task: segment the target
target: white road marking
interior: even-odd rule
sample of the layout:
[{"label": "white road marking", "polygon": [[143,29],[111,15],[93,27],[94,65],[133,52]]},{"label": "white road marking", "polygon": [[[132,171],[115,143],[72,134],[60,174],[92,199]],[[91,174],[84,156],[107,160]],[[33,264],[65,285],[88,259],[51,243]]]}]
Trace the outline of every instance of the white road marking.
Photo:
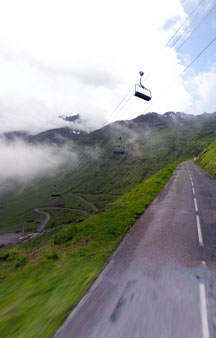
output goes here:
[{"label": "white road marking", "polygon": [[198,212],[198,209],[197,200],[194,196],[194,201],[195,211]]},{"label": "white road marking", "polygon": [[203,245],[203,240],[201,228],[199,216],[197,215],[196,214],[197,227],[198,235],[199,243],[202,247]]},{"label": "white road marking", "polygon": [[208,320],[207,309],[206,295],[205,286],[203,283],[200,283],[199,286],[200,304],[200,310],[202,326],[202,334],[203,338],[208,338],[210,337],[209,332]]},{"label": "white road marking", "polygon": [[[206,294],[205,285],[202,283],[199,284],[200,305],[200,309],[202,326],[202,337],[205,338],[210,338],[208,322],[207,305],[206,298]],[[203,245],[203,240],[201,228],[199,215],[196,215],[197,227],[199,243],[202,247]],[[195,211],[198,212],[198,209],[197,200],[194,196],[194,201]],[[192,187],[193,194],[195,197],[195,190],[191,174],[190,176]],[[204,261],[202,261],[202,266],[205,267],[206,267],[206,262]]]}]

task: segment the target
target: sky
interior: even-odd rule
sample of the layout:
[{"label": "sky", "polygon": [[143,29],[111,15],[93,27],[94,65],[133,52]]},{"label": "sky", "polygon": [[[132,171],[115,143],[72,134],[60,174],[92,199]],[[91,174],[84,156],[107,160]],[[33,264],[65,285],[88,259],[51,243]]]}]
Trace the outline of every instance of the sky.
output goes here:
[{"label": "sky", "polygon": [[[161,114],[167,111],[182,111],[192,114],[211,113],[215,111],[216,62],[216,42],[211,45],[190,68],[181,75],[184,70],[216,35],[216,0],[166,0],[162,1],[156,0],[147,1],[141,0],[90,0],[36,0],[9,0],[0,2],[0,133],[15,130],[25,130],[35,133],[66,124],[58,115],[71,115],[79,113],[88,123],[89,131],[115,120],[130,119],[148,112],[155,111]],[[144,71],[144,85],[152,91],[152,100],[148,103],[133,96],[134,85],[139,78],[139,70]],[[180,26],[182,27],[168,45],[167,41],[173,36]],[[116,106],[125,99],[116,111]]]}]

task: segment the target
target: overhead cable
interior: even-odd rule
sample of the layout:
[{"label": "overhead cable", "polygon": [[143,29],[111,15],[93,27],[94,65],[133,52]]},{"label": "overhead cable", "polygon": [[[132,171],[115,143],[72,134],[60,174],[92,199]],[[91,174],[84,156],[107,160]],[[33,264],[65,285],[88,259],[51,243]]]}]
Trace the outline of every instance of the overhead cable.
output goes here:
[{"label": "overhead cable", "polygon": [[186,72],[199,57],[216,41],[216,36],[214,36],[214,37],[200,52],[184,69],[169,85],[155,100],[151,103],[143,113],[144,115],[154,103],[159,100],[159,99],[171,86],[178,78],[182,76],[182,74]]}]

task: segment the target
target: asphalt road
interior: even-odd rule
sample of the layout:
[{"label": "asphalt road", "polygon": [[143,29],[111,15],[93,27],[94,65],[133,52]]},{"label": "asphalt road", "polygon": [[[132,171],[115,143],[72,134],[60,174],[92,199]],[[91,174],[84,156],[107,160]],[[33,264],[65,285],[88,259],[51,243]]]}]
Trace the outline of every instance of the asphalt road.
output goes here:
[{"label": "asphalt road", "polygon": [[146,211],[139,219],[111,258],[109,263],[88,292],[71,314],[56,334],[54,338],[137,338],[203,338],[216,337],[216,272],[215,268],[216,252],[216,181],[190,161],[182,164],[178,167],[171,179]]},{"label": "asphalt road", "polygon": [[8,233],[0,234],[0,247],[10,244],[12,244],[18,242],[19,242],[19,238],[22,236],[22,232],[17,232],[19,233]]}]

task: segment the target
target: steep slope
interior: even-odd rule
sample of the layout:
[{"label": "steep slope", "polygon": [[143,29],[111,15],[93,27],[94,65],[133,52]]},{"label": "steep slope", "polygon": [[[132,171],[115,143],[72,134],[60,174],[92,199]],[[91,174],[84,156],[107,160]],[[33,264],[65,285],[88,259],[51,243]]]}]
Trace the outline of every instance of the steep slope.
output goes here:
[{"label": "steep slope", "polygon": [[64,127],[66,128],[59,128],[51,129],[49,130],[33,136],[29,136],[26,141],[37,143],[53,143],[59,145],[63,144],[69,141],[70,140],[76,140],[83,136],[87,134],[86,132],[80,130],[68,128]]},{"label": "steep slope", "polygon": [[[67,183],[73,191],[104,192],[122,193],[129,190],[144,179],[169,163],[179,159],[191,158],[197,156],[216,136],[216,114],[205,114],[198,116],[170,112],[163,115],[152,113],[140,116],[130,121],[121,121],[113,123],[82,138],[78,143],[83,146],[99,147],[100,149],[97,160],[88,163],[83,170],[76,173],[72,172],[67,174]],[[119,137],[122,138],[125,149],[125,153],[122,155],[113,154],[113,150],[116,144],[119,144]],[[83,157],[85,163],[85,157],[86,151]]]},{"label": "steep slope", "polygon": [[19,245],[15,245],[0,249],[0,282],[1,294],[0,323],[2,337],[32,337],[36,336],[51,337],[71,309],[86,291],[103,267],[108,257],[126,233],[163,187],[175,170],[176,164],[172,164],[144,182],[114,203],[109,211],[101,212],[78,224],[69,224],[64,229],[59,228],[31,239]]},{"label": "steep slope", "polygon": [[[1,206],[0,232],[18,230],[17,226],[28,220],[34,220],[31,226],[39,221],[38,216],[31,212],[35,208],[63,204],[67,207],[73,207],[74,201],[69,203],[68,198],[69,194],[74,193],[85,194],[90,202],[94,202],[98,208],[103,208],[118,196],[131,190],[138,184],[168,164],[177,160],[196,157],[206,146],[216,138],[216,113],[197,116],[180,113],[169,112],[163,115],[152,113],[146,114],[129,121],[119,121],[106,126],[87,135],[81,137],[72,143],[67,143],[72,150],[78,153],[79,160],[63,166],[55,176],[35,181],[23,190],[17,189],[7,194],[0,195]],[[122,137],[125,153],[121,155],[114,154],[113,149]],[[55,198],[51,197],[54,184],[60,197]]]},{"label": "steep slope", "polygon": [[206,148],[204,150],[198,157],[197,159],[197,163],[204,169],[214,178],[216,178],[216,140],[213,142]]}]

